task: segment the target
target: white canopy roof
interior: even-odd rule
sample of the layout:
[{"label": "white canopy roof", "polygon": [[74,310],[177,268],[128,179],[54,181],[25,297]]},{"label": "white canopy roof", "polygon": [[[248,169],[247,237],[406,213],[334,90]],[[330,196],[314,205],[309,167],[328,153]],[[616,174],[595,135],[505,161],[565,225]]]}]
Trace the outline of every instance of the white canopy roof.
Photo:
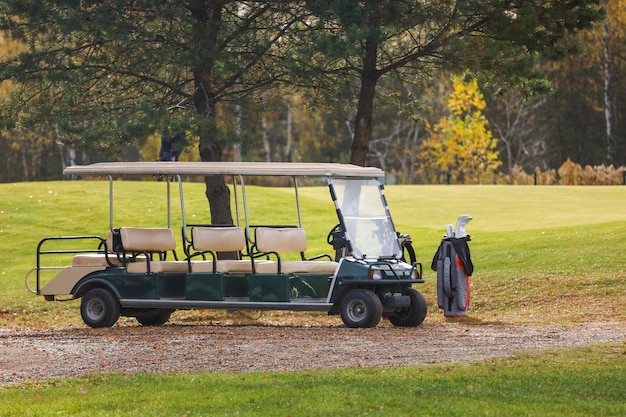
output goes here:
[{"label": "white canopy roof", "polygon": [[384,172],[378,168],[335,163],[294,163],[272,162],[103,162],[87,165],[70,166],[64,169],[63,174],[68,175],[136,176],[147,175],[162,175],[166,176],[181,175],[239,175],[278,176],[316,176],[378,178],[384,176]]}]

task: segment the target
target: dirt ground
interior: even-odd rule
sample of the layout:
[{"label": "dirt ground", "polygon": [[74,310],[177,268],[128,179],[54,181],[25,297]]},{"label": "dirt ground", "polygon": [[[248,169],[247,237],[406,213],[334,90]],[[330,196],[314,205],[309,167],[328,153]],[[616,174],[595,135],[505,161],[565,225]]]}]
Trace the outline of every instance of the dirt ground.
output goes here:
[{"label": "dirt ground", "polygon": [[587,323],[569,327],[510,325],[483,325],[456,323],[424,324],[417,328],[396,328],[385,322],[373,329],[351,329],[340,326],[316,326],[308,327],[284,326],[166,325],[159,327],[118,326],[106,329],[91,329],[84,327],[58,327],[42,329],[0,328],[0,386],[9,383],[64,377],[74,377],[103,372],[235,372],[301,370],[346,367],[382,367],[476,361],[492,357],[503,357],[522,351],[533,351],[626,340],[626,323]]}]

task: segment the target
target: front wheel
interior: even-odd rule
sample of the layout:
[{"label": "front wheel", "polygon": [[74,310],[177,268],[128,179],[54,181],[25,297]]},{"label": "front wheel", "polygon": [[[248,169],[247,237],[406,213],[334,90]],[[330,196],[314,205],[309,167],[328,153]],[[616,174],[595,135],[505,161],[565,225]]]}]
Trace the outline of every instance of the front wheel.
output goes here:
[{"label": "front wheel", "polygon": [[417,327],[423,322],[427,314],[427,302],[421,293],[412,288],[408,288],[402,293],[410,297],[410,306],[402,309],[389,316],[389,320],[394,326],[405,327]]},{"label": "front wheel", "polygon": [[102,288],[96,288],[88,291],[82,298],[80,308],[82,320],[91,328],[109,327],[116,323],[120,315],[121,309],[120,305],[116,297],[109,290]]},{"label": "front wheel", "polygon": [[341,318],[346,326],[352,328],[366,328],[375,327],[379,322],[382,316],[383,308],[382,303],[377,295],[372,291],[364,289],[354,289],[347,293],[341,301]]}]

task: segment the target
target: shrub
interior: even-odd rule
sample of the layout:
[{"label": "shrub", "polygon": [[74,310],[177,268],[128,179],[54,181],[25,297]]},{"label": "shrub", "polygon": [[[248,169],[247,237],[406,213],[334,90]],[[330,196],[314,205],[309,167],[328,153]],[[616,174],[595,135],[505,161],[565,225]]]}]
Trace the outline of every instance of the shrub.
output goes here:
[{"label": "shrub", "polygon": [[542,172],[538,166],[535,169],[536,185],[552,185],[557,184],[557,174],[556,170],[552,169]]},{"label": "shrub", "polygon": [[624,183],[623,175],[624,173],[624,167],[615,168],[613,165],[605,166],[604,165],[592,166],[587,165],[582,172],[582,185],[620,185]]},{"label": "shrub", "polygon": [[512,169],[512,173],[511,177],[512,179],[511,183],[515,185],[534,185],[534,176],[526,173],[523,168],[516,164]]},{"label": "shrub", "polygon": [[582,176],[583,171],[580,165],[573,162],[568,158],[561,166],[558,170],[559,178],[559,184],[564,185],[578,185],[582,184]]},{"label": "shrub", "polygon": [[[583,168],[580,164],[575,163],[568,158],[557,170],[553,169],[543,171],[537,166],[532,174],[526,173],[520,165],[514,165],[511,174],[498,173],[491,182],[495,184],[510,185],[602,185],[620,185],[625,184],[624,176],[626,171],[626,167],[619,167],[599,165],[593,166],[587,165]],[[463,178],[458,178],[452,174],[448,179],[444,174],[438,176],[425,170],[418,169],[416,173],[416,178],[418,182],[427,183],[464,183]]]},{"label": "shrub", "polygon": [[593,166],[587,165],[583,168],[578,164],[572,161],[568,158],[557,171],[553,169],[545,171],[541,171],[539,167],[535,168],[534,175],[527,174],[519,165],[513,166],[512,175],[498,178],[498,183],[503,184],[528,185],[552,185],[556,184],[565,185],[620,185],[624,184],[624,177],[625,167],[619,167],[617,168],[612,165],[607,166],[601,165]]}]

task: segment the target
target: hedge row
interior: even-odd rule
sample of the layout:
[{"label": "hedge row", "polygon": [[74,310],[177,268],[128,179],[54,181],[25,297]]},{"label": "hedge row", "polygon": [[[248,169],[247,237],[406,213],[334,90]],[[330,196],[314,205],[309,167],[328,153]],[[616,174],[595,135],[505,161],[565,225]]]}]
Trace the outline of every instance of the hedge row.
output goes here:
[{"label": "hedge row", "polygon": [[498,183],[506,184],[527,185],[620,185],[626,184],[625,171],[625,167],[615,167],[612,165],[606,166],[602,165],[594,166],[587,165],[583,167],[579,164],[573,162],[568,158],[561,166],[558,170],[551,169],[546,171],[541,171],[538,166],[533,174],[528,174],[519,166],[514,166],[512,175],[502,176],[498,178]]}]

